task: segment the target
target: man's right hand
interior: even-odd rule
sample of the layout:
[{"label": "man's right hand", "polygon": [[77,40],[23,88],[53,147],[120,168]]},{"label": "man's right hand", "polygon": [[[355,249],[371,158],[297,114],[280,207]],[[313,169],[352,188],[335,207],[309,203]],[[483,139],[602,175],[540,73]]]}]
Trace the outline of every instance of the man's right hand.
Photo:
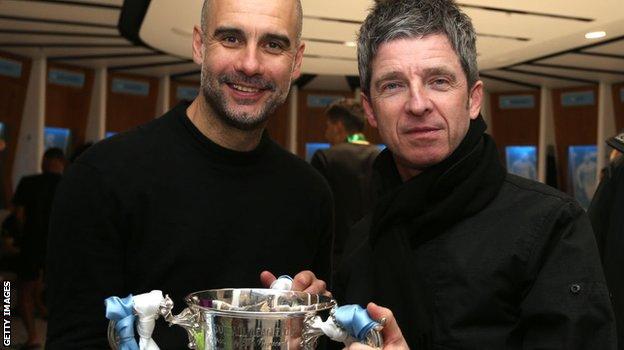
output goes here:
[{"label": "man's right hand", "polygon": [[[410,350],[395,319],[390,309],[381,307],[373,303],[369,303],[367,306],[367,310],[371,318],[378,320],[385,318],[386,322],[382,332],[384,342],[384,346],[382,350]],[[348,350],[373,350],[373,348],[356,342],[347,347]]]}]

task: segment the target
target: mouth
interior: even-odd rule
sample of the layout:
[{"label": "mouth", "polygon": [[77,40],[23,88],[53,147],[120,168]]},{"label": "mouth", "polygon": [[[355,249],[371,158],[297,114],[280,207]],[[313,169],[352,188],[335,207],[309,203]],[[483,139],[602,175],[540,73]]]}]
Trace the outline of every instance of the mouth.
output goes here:
[{"label": "mouth", "polygon": [[228,85],[231,89],[244,93],[248,93],[253,94],[258,93],[264,90],[264,89],[253,87],[236,84],[230,83]]},{"label": "mouth", "polygon": [[423,126],[419,126],[421,127],[416,127],[408,129],[406,132],[407,134],[411,134],[424,135],[433,133],[442,130],[439,128],[435,127]]}]

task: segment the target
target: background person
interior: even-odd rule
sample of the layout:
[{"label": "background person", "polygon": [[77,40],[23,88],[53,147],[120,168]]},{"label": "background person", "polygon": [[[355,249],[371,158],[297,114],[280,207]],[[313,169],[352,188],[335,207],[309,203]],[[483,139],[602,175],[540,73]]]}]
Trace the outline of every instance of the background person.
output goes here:
[{"label": "background person", "polygon": [[360,104],[352,99],[343,99],[332,104],[326,109],[327,120],[326,137],[332,146],[328,149],[318,150],[311,159],[311,165],[317,169],[325,178],[328,182],[333,194],[335,205],[335,231],[333,253],[333,267],[339,266],[341,255],[351,226],[361,219],[370,209],[372,201],[371,183],[373,162],[379,153],[379,149],[367,141],[363,133],[365,122],[364,112]]},{"label": "background person", "polygon": [[611,138],[607,142],[613,149],[611,155],[615,154],[611,162],[604,171],[604,175],[595,193],[588,211],[601,255],[602,264],[609,288],[615,314],[618,334],[618,348],[624,350],[624,258],[621,252],[624,245],[624,158],[620,155],[624,150],[624,132]]},{"label": "background person", "polygon": [[23,348],[28,349],[41,347],[42,341],[35,326],[35,307],[42,317],[47,317],[47,311],[43,299],[43,279],[50,214],[53,200],[57,186],[61,179],[65,165],[65,159],[63,151],[58,148],[49,148],[44,154],[41,167],[44,173],[24,177],[19,182],[13,200],[15,215],[21,233],[19,241],[20,249],[20,254],[18,266],[18,280],[19,284],[18,299],[20,314],[25,326],[28,338]]}]

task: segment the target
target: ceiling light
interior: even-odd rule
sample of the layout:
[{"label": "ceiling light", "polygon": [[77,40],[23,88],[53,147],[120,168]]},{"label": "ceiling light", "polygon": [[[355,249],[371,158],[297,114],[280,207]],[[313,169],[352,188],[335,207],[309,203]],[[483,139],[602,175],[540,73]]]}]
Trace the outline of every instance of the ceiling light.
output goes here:
[{"label": "ceiling light", "polygon": [[356,47],[357,45],[357,43],[353,41],[348,41],[343,44],[349,47]]},{"label": "ceiling light", "polygon": [[605,31],[595,31],[593,32],[589,32],[585,34],[585,38],[588,39],[594,39],[601,38],[607,35]]}]

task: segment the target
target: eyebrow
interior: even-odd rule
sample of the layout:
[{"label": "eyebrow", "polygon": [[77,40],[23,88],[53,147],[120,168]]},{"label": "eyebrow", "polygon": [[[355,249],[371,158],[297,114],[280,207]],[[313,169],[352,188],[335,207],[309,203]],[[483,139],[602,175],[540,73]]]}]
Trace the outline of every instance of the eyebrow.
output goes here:
[{"label": "eyebrow", "polygon": [[434,76],[449,76],[452,81],[456,81],[457,77],[455,73],[448,69],[444,67],[434,67],[432,68],[428,68],[424,70],[424,75],[425,77]]},{"label": "eyebrow", "polygon": [[[226,35],[233,35],[241,37],[245,37],[245,34],[243,30],[235,27],[217,27],[214,31],[213,36],[218,37]],[[261,36],[261,41],[271,41],[273,40],[281,42],[285,48],[290,48],[291,42],[289,38],[285,35],[273,33],[266,33]]]},{"label": "eyebrow", "polygon": [[233,27],[217,27],[214,31],[213,36],[216,37],[225,35],[229,35],[244,36],[244,32],[241,29]]}]

